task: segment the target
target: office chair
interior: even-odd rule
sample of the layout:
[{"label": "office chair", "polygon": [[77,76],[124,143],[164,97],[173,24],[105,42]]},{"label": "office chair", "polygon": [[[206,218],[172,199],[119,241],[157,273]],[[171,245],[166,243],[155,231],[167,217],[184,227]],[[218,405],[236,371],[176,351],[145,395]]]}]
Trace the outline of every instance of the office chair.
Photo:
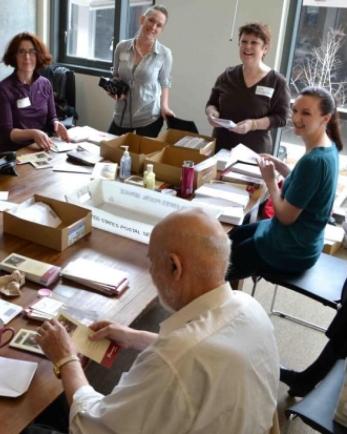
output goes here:
[{"label": "office chair", "polygon": [[47,67],[41,70],[40,74],[50,80],[53,88],[56,110],[58,119],[68,128],[75,126],[78,116],[76,109],[75,75],[71,69],[55,64]]},{"label": "office chair", "polygon": [[254,283],[251,294],[254,296],[258,279],[263,278],[275,285],[273,297],[271,302],[270,315],[278,316],[317,330],[325,332],[325,329],[317,325],[281,311],[275,310],[275,303],[279,285],[309,297],[327,306],[337,309],[342,299],[342,293],[347,280],[347,262],[339,258],[323,253],[322,253],[314,266],[300,274],[263,273],[259,276],[253,278]]},{"label": "office chair", "polygon": [[286,432],[288,433],[290,422],[292,419],[298,416],[308,425],[315,430],[324,434],[347,434],[347,428],[334,421],[334,415],[338,400],[342,384],[344,380],[344,372],[345,360],[338,360],[332,369],[316,388],[315,388],[301,400],[286,410],[286,415],[289,419]]}]

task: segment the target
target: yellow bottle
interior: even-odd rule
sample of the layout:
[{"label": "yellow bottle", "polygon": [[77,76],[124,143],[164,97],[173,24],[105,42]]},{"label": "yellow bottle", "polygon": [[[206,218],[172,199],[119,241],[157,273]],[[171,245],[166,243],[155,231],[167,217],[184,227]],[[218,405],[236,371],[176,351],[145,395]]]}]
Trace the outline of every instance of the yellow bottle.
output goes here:
[{"label": "yellow bottle", "polygon": [[155,174],[153,171],[153,164],[147,164],[146,169],[144,173],[144,187],[149,189],[154,190],[155,188]]}]

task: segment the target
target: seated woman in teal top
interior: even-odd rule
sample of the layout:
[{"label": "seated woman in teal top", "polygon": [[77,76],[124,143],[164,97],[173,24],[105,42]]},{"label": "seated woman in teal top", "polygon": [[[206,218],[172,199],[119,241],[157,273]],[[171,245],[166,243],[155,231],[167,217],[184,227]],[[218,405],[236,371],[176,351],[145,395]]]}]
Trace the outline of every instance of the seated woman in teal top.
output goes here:
[{"label": "seated woman in teal top", "polygon": [[[232,242],[231,266],[227,276],[229,280],[238,279],[265,272],[299,273],[311,267],[317,260],[323,248],[324,230],[330,216],[336,192],[339,160],[338,153],[343,147],[338,117],[334,100],[329,92],[320,87],[308,87],[302,91],[293,104],[292,119],[295,133],[302,137],[305,144],[306,152],[296,165],[292,172],[286,164],[271,155],[263,154],[259,166],[274,205],[275,215],[272,219],[262,220],[256,223],[242,226],[233,230],[230,235]],[[276,179],[276,171],[286,178],[282,189],[279,189]]]}]

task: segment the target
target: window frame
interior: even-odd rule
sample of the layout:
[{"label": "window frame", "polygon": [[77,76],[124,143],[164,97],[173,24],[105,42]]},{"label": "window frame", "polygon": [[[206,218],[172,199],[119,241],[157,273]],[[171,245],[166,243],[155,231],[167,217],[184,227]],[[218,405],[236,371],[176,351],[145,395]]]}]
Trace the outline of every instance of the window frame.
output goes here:
[{"label": "window frame", "polygon": [[[57,0],[51,5],[50,21],[51,29],[50,40],[50,44],[52,48],[52,52],[55,62],[68,67],[74,71],[80,73],[99,76],[107,74],[110,75],[113,62],[113,58],[109,62],[105,61],[86,59],[67,55],[67,38],[68,0]],[[129,0],[114,0],[115,6],[113,41],[114,48],[119,41],[126,38],[126,34],[128,15],[130,4]]]}]

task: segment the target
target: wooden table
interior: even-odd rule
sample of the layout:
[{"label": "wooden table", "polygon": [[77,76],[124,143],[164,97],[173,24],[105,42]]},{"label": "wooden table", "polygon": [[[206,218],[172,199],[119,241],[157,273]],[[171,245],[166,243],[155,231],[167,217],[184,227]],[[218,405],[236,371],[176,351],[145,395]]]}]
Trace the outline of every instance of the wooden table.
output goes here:
[{"label": "wooden table", "polygon": [[[92,233],[64,251],[60,252],[5,234],[0,239],[0,261],[9,254],[13,252],[64,267],[72,258],[83,256],[112,265],[129,273],[130,288],[118,299],[107,297],[90,291],[79,289],[71,302],[80,308],[97,310],[100,318],[113,319],[128,325],[140,315],[157,296],[148,271],[147,246],[143,244],[93,228]],[[61,383],[54,376],[51,363],[43,357],[34,355],[27,352],[11,349],[7,346],[0,349],[0,355],[25,360],[37,361],[39,366],[28,392],[19,398],[12,399],[0,398],[0,434],[17,434],[51,403],[62,391]],[[89,181],[90,175],[61,172],[54,172],[50,169],[37,170],[28,164],[17,166],[18,177],[0,175],[0,190],[6,190],[10,192],[9,201],[19,203],[37,193],[60,199],[67,193]],[[9,301],[25,306],[37,299],[37,289],[41,286],[27,281],[22,296]],[[17,316],[9,325],[18,330],[23,327],[35,329],[39,324]],[[56,161],[65,161],[65,156],[51,153]],[[2,213],[0,223],[0,228],[2,233]]]}]

